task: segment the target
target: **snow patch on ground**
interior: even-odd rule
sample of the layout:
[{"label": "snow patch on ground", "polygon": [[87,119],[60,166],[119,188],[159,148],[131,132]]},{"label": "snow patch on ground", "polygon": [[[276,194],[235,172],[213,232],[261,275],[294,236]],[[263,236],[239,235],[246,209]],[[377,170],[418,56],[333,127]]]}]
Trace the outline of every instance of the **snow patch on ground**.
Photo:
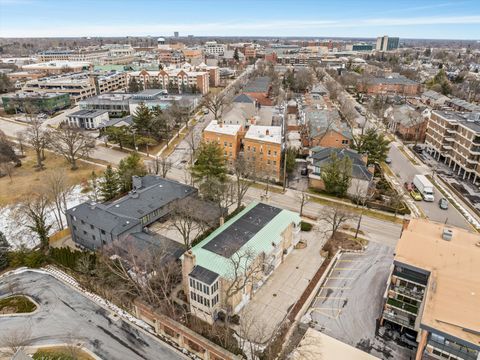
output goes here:
[{"label": "snow patch on ground", "polygon": [[[17,211],[18,205],[10,205],[0,209],[0,231],[3,232],[13,249],[17,249],[24,245],[27,248],[33,248],[39,244],[38,236],[30,229],[27,226],[22,220],[16,219],[15,212]],[[67,198],[67,208],[73,207],[81,203],[89,200],[91,196],[91,192],[82,193],[82,186],[78,185],[73,188],[71,193]],[[53,224],[49,236],[60,230],[55,217],[56,212],[54,207],[51,207],[47,219],[47,224]],[[62,216],[64,225],[66,224],[65,216]]]}]

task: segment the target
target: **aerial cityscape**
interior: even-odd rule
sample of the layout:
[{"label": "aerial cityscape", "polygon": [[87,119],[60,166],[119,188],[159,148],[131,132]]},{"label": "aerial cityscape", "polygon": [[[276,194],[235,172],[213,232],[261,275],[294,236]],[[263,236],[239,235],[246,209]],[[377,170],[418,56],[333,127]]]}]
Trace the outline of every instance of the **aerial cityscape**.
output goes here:
[{"label": "aerial cityscape", "polygon": [[216,0],[79,0],[0,0],[0,359],[29,360],[375,360],[480,360],[480,3],[476,0],[323,1],[247,0],[240,2]]}]

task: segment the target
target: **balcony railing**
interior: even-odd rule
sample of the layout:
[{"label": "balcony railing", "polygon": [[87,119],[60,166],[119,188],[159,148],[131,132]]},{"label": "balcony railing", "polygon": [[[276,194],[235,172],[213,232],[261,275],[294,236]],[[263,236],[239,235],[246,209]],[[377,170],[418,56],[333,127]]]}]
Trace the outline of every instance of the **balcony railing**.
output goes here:
[{"label": "balcony railing", "polygon": [[415,325],[415,319],[407,316],[404,316],[393,311],[386,310],[383,314],[384,318],[400,325],[408,327],[412,329],[414,329]]},{"label": "balcony railing", "polygon": [[424,291],[422,290],[414,290],[412,289],[399,286],[393,286],[392,289],[396,292],[400,294],[408,296],[421,301],[422,300],[423,300],[424,295]]},{"label": "balcony railing", "polygon": [[418,308],[410,304],[404,303],[403,302],[396,299],[390,298],[387,300],[387,304],[415,315],[419,314],[418,313]]}]

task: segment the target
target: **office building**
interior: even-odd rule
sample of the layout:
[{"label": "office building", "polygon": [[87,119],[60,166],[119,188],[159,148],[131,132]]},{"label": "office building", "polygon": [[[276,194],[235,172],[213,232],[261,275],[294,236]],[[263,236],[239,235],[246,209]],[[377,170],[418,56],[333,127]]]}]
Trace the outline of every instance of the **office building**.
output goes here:
[{"label": "office building", "polygon": [[397,37],[390,37],[386,35],[385,36],[379,37],[377,39],[376,44],[376,48],[374,48],[378,51],[389,51],[398,49],[399,45],[399,38]]},{"label": "office building", "polygon": [[218,55],[222,55],[225,53],[226,47],[224,44],[219,44],[215,41],[207,41],[204,46],[203,49],[206,54],[220,56]]},{"label": "office building", "polygon": [[391,274],[385,294],[386,300],[381,319],[381,324],[388,322],[401,332],[416,336],[418,344],[416,360],[453,359],[478,360],[480,355],[480,276],[480,238],[479,234],[422,219],[414,219],[404,225],[401,237],[397,245]]},{"label": "office building", "polygon": [[5,111],[10,114],[18,113],[31,112],[33,111],[43,113],[52,114],[58,111],[69,107],[71,103],[69,94],[63,93],[47,93],[25,92],[19,92],[15,93],[2,95],[2,100]]},{"label": "office building", "polygon": [[427,150],[434,158],[447,164],[456,173],[466,179],[476,182],[480,179],[480,112],[475,112],[469,113],[446,111],[433,110],[427,123],[426,137],[425,140]]},{"label": "office building", "polygon": [[75,112],[68,115],[67,116],[66,122],[69,126],[87,130],[93,130],[99,128],[104,123],[108,123],[109,119],[108,111],[104,110],[80,110]]},{"label": "office building", "polygon": [[[299,241],[300,216],[296,213],[261,203],[254,202],[214,231],[207,237],[184,254],[182,260],[182,271],[183,287],[188,299],[190,310],[194,315],[210,323],[216,319],[219,313],[228,309],[233,313],[238,313],[248,302],[254,294],[273,272],[285,259]],[[243,281],[247,284],[242,290],[234,294],[228,292],[228,286],[239,279],[234,277],[233,272],[238,262],[242,273],[249,273],[253,275]]]}]

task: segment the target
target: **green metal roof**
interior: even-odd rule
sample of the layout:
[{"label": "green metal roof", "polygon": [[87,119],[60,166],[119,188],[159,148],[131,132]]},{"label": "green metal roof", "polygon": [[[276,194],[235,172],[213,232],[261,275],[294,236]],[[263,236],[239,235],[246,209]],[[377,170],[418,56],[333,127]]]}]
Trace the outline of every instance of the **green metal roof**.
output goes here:
[{"label": "green metal roof", "polygon": [[[259,203],[257,202],[252,202],[243,210],[214,231],[205,239],[191,249],[196,258],[196,265],[199,265],[224,277],[228,277],[232,263],[230,259],[243,253],[247,250],[256,255],[263,253],[269,254],[272,249],[272,243],[278,244],[281,240],[281,233],[293,222],[298,225],[300,222],[300,217],[298,213],[283,209],[259,231],[229,259],[203,248],[203,246],[209,242],[235,222]],[[246,264],[241,264],[244,269]],[[248,260],[245,257],[241,259]]]}]

